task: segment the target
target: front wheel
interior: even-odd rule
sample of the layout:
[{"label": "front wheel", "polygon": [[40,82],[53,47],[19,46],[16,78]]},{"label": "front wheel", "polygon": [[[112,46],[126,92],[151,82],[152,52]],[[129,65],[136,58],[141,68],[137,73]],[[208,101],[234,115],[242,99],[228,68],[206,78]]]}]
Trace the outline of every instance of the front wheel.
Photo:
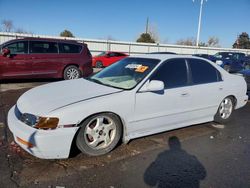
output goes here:
[{"label": "front wheel", "polygon": [[105,154],[111,151],[118,143],[121,137],[122,133],[122,126],[119,118],[115,115],[111,113],[104,113],[96,115],[95,115],[89,118],[85,121],[83,123],[78,133],[76,140],[76,144],[79,150],[87,155],[96,156]]},{"label": "front wheel", "polygon": [[215,122],[221,123],[225,123],[229,121],[231,118],[232,112],[233,114],[234,106],[234,99],[231,97],[228,97],[224,98],[222,102],[221,102],[214,119],[215,119]]},{"label": "front wheel", "polygon": [[225,65],[224,67],[224,71],[225,70],[228,72],[230,72],[231,68],[230,65]]}]

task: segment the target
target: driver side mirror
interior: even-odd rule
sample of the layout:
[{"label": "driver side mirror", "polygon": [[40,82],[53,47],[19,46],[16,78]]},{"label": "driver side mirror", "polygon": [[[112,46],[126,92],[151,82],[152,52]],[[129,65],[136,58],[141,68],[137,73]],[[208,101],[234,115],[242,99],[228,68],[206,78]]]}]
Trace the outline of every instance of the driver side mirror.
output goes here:
[{"label": "driver side mirror", "polygon": [[153,80],[146,82],[140,90],[140,92],[152,92],[163,91],[164,89],[164,83],[162,81],[156,80]]},{"label": "driver side mirror", "polygon": [[5,57],[10,55],[10,50],[7,48],[3,48],[1,53],[3,54],[1,55]]}]

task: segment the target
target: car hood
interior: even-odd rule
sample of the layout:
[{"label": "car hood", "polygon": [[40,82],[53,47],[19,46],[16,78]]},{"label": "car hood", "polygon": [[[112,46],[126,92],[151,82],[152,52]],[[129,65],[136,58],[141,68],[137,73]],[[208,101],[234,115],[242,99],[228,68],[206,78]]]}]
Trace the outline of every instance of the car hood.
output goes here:
[{"label": "car hood", "polygon": [[250,76],[250,70],[242,69],[244,70],[242,70],[238,72],[244,75],[249,76]]},{"label": "car hood", "polygon": [[50,112],[62,107],[75,103],[86,100],[92,99],[98,97],[115,93],[122,91],[122,90],[106,86],[96,83],[83,79],[78,79],[74,80],[62,81],[39,86],[30,90],[25,93],[19,98],[17,102],[17,106],[22,113],[29,113],[40,116],[48,114]]}]

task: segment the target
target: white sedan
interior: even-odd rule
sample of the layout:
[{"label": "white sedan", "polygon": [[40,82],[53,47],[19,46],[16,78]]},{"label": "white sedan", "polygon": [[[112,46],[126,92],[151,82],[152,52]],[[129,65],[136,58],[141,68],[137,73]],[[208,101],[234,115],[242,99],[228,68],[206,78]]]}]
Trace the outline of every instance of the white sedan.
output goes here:
[{"label": "white sedan", "polygon": [[244,106],[248,101],[246,83],[243,77],[230,74],[215,64],[207,60],[190,56],[151,54],[126,58],[106,68],[100,72],[86,79],[81,79],[57,82],[33,88],[22,95],[8,113],[8,125],[14,136],[15,141],[25,150],[36,157],[50,159],[69,157],[71,147],[76,144],[83,153],[94,156],[109,153],[121,141],[126,144],[131,139],[191,125],[213,121],[224,123],[229,120],[234,110]]}]

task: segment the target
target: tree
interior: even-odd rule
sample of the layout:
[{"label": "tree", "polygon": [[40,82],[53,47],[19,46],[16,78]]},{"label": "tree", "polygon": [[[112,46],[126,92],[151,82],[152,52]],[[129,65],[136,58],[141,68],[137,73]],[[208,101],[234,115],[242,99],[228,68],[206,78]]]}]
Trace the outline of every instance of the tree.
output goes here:
[{"label": "tree", "polygon": [[244,32],[242,32],[237,38],[234,44],[233,43],[233,48],[248,49],[250,49],[250,41],[248,33]]},{"label": "tree", "polygon": [[177,45],[182,45],[191,46],[195,46],[196,44],[196,40],[193,38],[189,38],[185,39],[181,39],[176,42]]},{"label": "tree", "polygon": [[2,30],[5,32],[11,32],[13,28],[13,24],[11,20],[2,20],[2,24],[1,22],[2,26]]},{"label": "tree", "polygon": [[15,28],[15,33],[26,34],[30,33],[32,32],[25,31],[25,30],[21,28],[17,28],[16,30]]},{"label": "tree", "polygon": [[219,39],[217,37],[213,36],[211,37],[209,37],[207,44],[207,46],[212,47],[219,47]]},{"label": "tree", "polygon": [[74,37],[74,36],[70,31],[65,29],[64,31],[60,33],[60,36],[63,37]]},{"label": "tree", "polygon": [[148,27],[148,32],[151,36],[151,37],[154,41],[158,43],[159,41],[160,43],[160,37],[158,32],[158,28],[156,24],[149,24]]},{"label": "tree", "polygon": [[152,43],[156,43],[156,42],[149,33],[142,33],[138,39],[135,41],[137,42]]}]

